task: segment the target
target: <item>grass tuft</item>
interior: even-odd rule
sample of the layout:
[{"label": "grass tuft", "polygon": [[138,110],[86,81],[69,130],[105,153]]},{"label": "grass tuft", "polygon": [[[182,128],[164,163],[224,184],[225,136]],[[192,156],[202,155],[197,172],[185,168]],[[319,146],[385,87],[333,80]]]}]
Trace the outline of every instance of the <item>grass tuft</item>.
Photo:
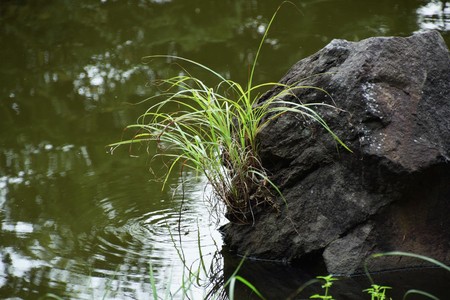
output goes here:
[{"label": "grass tuft", "polygon": [[[176,167],[181,165],[182,170],[192,170],[198,175],[205,175],[212,187],[214,195],[213,199],[221,201],[226,205],[228,219],[233,222],[246,224],[254,222],[254,208],[262,206],[278,209],[275,199],[275,194],[282,196],[280,191],[271,180],[260,159],[257,138],[258,133],[270,122],[288,113],[298,114],[323,126],[339,144],[348,149],[344,143],[335,135],[315,109],[320,106],[335,110],[333,105],[322,103],[303,103],[295,96],[297,90],[307,88],[322,91],[326,97],[326,92],[318,88],[308,86],[288,85],[272,82],[253,85],[253,77],[259,55],[270,28],[280,8],[280,6],[271,18],[257,51],[246,86],[225,78],[217,72],[202,64],[186,58],[168,55],[156,55],[145,57],[148,61],[163,58],[201,68],[217,79],[218,83],[214,86],[208,86],[200,79],[190,75],[179,75],[158,82],[164,92],[151,98],[158,101],[139,118],[138,122],[127,127],[137,132],[132,139],[123,141],[110,145],[112,151],[120,145],[147,142],[156,143],[157,151],[154,156],[169,159],[168,168],[163,186],[167,185],[167,180]],[[261,93],[275,86],[279,91],[263,102],[258,104]]]}]

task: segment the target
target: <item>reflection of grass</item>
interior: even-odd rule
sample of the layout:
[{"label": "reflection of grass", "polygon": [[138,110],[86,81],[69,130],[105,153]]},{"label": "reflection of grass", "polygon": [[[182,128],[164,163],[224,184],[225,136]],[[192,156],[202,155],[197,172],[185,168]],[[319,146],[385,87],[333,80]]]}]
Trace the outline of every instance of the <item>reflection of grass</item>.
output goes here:
[{"label": "reflection of grass", "polygon": [[[333,105],[322,103],[303,104],[295,95],[297,90],[307,88],[319,90],[326,96],[326,92],[318,88],[306,86],[288,85],[272,82],[252,85],[258,58],[269,29],[277,14],[279,7],[269,23],[257,50],[246,87],[221,75],[208,67],[197,62],[181,57],[162,55],[149,56],[145,59],[164,58],[190,64],[206,71],[218,80],[218,84],[212,87],[207,85],[200,79],[189,75],[181,75],[160,81],[165,88],[165,92],[150,99],[158,99],[158,103],[151,106],[140,118],[137,124],[129,125],[127,129],[134,129],[138,132],[132,139],[112,144],[113,148],[121,145],[142,142],[155,142],[159,150],[154,157],[161,156],[170,159],[166,179],[179,164],[185,169],[191,169],[206,176],[213,189],[215,198],[225,203],[230,221],[241,223],[251,223],[254,219],[254,207],[265,206],[276,208],[273,191],[281,195],[280,191],[271,181],[259,158],[258,151],[257,135],[268,123],[288,113],[293,113],[318,123],[330,133],[337,142],[348,149],[331,130],[315,109],[319,106],[333,109]],[[262,91],[276,86],[278,92],[258,104],[258,100]],[[296,99],[296,102],[286,100],[287,97]]]},{"label": "reflection of grass", "polygon": [[194,291],[203,286],[206,289],[202,299],[209,299],[213,300],[226,299],[232,300],[236,299],[235,294],[236,283],[239,282],[241,283],[261,299],[265,299],[263,295],[259,292],[257,288],[244,278],[238,275],[238,273],[246,258],[243,259],[230,277],[225,281],[223,277],[218,278],[220,271],[215,268],[216,264],[212,260],[211,265],[208,269],[200,267],[200,265],[204,265],[204,257],[199,258],[198,265],[193,272],[192,268],[193,266],[187,269],[187,272],[183,272],[183,278],[179,285],[175,290],[171,290],[171,282],[166,283],[165,287],[161,289],[158,288],[151,263],[150,264],[150,280],[152,288],[152,299],[156,300],[161,299],[199,299],[196,296]]},{"label": "reflection of grass", "polygon": [[[265,299],[264,295],[250,282],[238,274],[245,261],[244,257],[234,271],[228,278],[224,278],[221,274],[221,263],[217,263],[222,258],[219,256],[214,256],[208,268],[206,266],[204,256],[200,255],[198,260],[190,266],[187,266],[184,261],[182,262],[185,266],[187,271],[183,273],[182,281],[177,283],[176,289],[172,289],[172,285],[171,278],[165,283],[163,287],[159,286],[151,262],[150,265],[149,277],[151,286],[150,299],[156,300],[163,299],[169,300],[174,299],[225,299],[232,300],[236,299],[235,291],[237,282],[239,282],[256,296],[261,299]],[[323,290],[322,294],[317,293],[310,296],[310,299],[319,299],[330,300],[334,299],[332,290],[333,282],[338,279],[330,275],[325,276],[320,276],[307,282],[301,286],[288,297],[287,300],[297,299],[307,286],[320,283]],[[371,287],[362,291],[368,294],[367,298],[361,297],[361,299],[380,300],[393,299],[388,297],[387,292],[392,287],[375,284],[366,266],[366,273],[371,283]],[[406,252],[388,252],[375,254],[369,257],[366,261],[374,258],[386,256],[405,256],[415,258],[429,262],[450,272],[450,267],[438,261],[428,257]],[[411,289],[404,294],[403,299],[406,299],[412,295],[418,295],[435,300],[440,299],[429,293],[421,290]],[[62,300],[62,298],[53,294],[48,294],[39,299],[47,299]],[[198,289],[203,287],[206,290],[201,298],[196,297]],[[103,300],[107,295],[109,290],[106,290]]]}]

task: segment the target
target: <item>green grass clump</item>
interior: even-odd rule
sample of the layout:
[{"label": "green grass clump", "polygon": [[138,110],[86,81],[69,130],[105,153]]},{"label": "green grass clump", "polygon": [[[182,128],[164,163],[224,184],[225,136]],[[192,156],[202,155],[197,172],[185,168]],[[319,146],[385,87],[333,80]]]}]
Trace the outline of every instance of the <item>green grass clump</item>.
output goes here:
[{"label": "green grass clump", "polygon": [[[146,57],[147,60],[165,58],[198,67],[212,74],[219,82],[213,86],[208,86],[200,79],[190,75],[181,75],[159,81],[164,89],[163,93],[150,98],[157,101],[139,119],[137,124],[129,125],[126,129],[134,129],[138,132],[132,139],[112,144],[113,148],[121,145],[142,142],[155,142],[158,150],[154,157],[162,157],[170,159],[164,185],[176,166],[182,166],[183,170],[194,170],[196,174],[206,176],[212,188],[214,195],[213,199],[218,199],[226,205],[228,219],[238,223],[250,223],[254,221],[254,208],[261,205],[277,208],[273,192],[281,194],[269,177],[260,160],[257,139],[258,133],[270,122],[287,113],[295,113],[320,124],[342,145],[346,147],[331,130],[319,114],[314,110],[319,106],[335,109],[333,105],[322,103],[302,104],[299,98],[295,101],[287,101],[295,96],[297,89],[312,88],[326,92],[318,88],[293,85],[286,85],[272,82],[253,85],[253,77],[259,54],[270,27],[278,11],[277,10],[271,19],[257,51],[246,86],[224,77],[206,66],[183,57],[160,55]],[[280,91],[261,103],[257,103],[261,93],[272,87],[278,87]]]}]

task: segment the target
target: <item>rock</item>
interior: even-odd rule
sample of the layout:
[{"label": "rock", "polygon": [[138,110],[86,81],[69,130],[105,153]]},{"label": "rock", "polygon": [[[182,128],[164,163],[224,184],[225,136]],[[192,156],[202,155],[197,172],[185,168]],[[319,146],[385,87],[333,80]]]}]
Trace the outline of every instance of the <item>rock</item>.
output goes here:
[{"label": "rock", "polygon": [[[280,211],[265,210],[257,212],[255,224],[246,226],[230,223],[223,228],[225,241],[230,248],[242,254],[259,258],[280,260],[300,264],[325,262],[329,273],[349,274],[361,271],[364,259],[373,253],[397,250],[426,255],[445,262],[450,260],[450,56],[444,41],[438,32],[431,31],[416,34],[410,37],[376,37],[357,42],[334,40],[319,52],[296,63],[280,82],[288,85],[313,86],[318,88],[300,88],[287,100],[308,103],[323,103],[334,104],[340,109],[316,108],[330,127],[353,152],[348,151],[337,145],[331,136],[320,125],[298,115],[286,114],[271,122],[259,135],[262,163],[272,176],[272,180],[280,187],[285,199],[278,199]],[[397,258],[374,260],[370,270],[381,270],[415,265],[421,262]],[[261,97],[261,102],[276,93],[278,87]]]}]

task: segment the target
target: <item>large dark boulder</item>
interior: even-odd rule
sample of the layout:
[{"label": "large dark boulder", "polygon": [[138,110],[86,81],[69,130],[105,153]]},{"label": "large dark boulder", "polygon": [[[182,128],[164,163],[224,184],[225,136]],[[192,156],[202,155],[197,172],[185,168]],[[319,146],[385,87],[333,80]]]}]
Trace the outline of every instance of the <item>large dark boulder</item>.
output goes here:
[{"label": "large dark boulder", "polygon": [[[339,109],[317,108],[330,127],[353,152],[342,149],[320,125],[298,115],[286,114],[270,123],[259,135],[262,162],[284,194],[285,200],[278,199],[279,211],[269,209],[257,211],[254,224],[248,225],[228,224],[223,228],[227,245],[239,253],[253,257],[279,260],[302,264],[324,262],[329,272],[347,274],[361,271],[363,260],[372,253],[395,250],[412,252],[429,256],[445,262],[450,262],[450,58],[448,50],[439,32],[421,32],[410,37],[376,37],[357,42],[334,40],[319,52],[298,62],[279,82],[290,85],[318,87],[297,89],[294,96],[286,97],[291,101],[335,104]],[[377,270],[416,265],[418,261],[396,258],[372,261],[371,270]],[[276,93],[275,88],[262,97],[261,102]]]}]

